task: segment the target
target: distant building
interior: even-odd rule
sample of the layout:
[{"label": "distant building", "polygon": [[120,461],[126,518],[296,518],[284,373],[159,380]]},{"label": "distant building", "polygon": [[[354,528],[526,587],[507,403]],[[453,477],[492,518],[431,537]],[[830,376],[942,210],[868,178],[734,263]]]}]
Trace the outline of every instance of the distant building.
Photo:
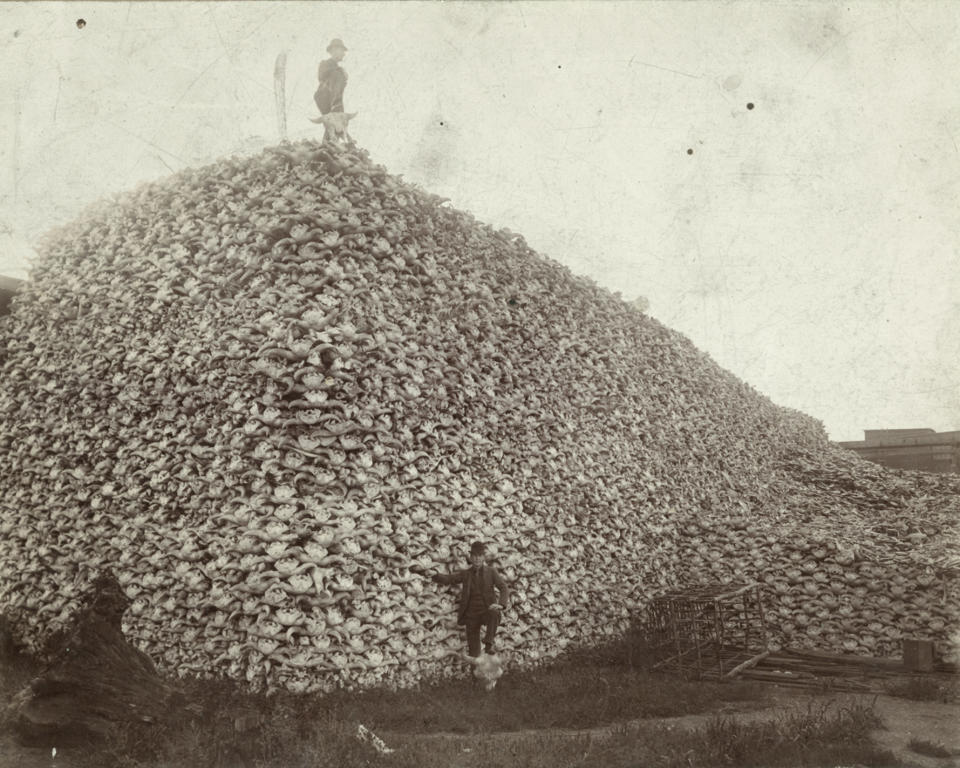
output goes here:
[{"label": "distant building", "polygon": [[22,284],[23,281],[8,276],[0,275],[0,316],[6,315],[9,311],[10,302],[13,296]]},{"label": "distant building", "polygon": [[840,446],[855,451],[862,457],[886,467],[892,468],[944,473],[960,473],[960,431],[938,432],[932,429],[892,429],[888,430],[864,430],[864,440],[839,442]]}]

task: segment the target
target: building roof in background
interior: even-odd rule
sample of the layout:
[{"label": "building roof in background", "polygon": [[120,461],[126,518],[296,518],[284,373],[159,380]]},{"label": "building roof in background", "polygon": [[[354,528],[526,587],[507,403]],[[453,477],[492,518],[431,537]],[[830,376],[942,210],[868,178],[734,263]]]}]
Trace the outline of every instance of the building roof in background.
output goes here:
[{"label": "building roof in background", "polygon": [[23,284],[23,280],[5,275],[0,274],[0,291],[13,293]]},{"label": "building roof in background", "polygon": [[935,430],[931,428],[913,428],[909,429],[880,429],[864,430],[864,440],[869,442],[879,440],[889,440],[935,434]]},{"label": "building roof in background", "polygon": [[892,429],[890,430],[865,430],[865,439],[860,441],[842,441],[837,444],[847,448],[871,448],[942,445],[951,444],[960,444],[960,431],[951,431],[937,432],[932,429]]},{"label": "building roof in background", "polygon": [[24,281],[8,276],[0,274],[0,316],[7,315],[12,298]]}]

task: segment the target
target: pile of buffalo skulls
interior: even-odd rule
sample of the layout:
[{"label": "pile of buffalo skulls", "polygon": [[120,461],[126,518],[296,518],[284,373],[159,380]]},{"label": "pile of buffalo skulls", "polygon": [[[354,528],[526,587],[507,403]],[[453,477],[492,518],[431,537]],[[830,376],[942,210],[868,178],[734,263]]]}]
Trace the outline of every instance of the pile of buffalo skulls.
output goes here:
[{"label": "pile of buffalo skulls", "polygon": [[430,574],[463,567],[470,542],[479,538],[515,593],[497,639],[517,667],[540,664],[571,646],[597,645],[620,636],[658,592],[692,583],[760,581],[775,644],[895,656],[902,636],[930,637],[953,655],[958,604],[956,550],[960,479],[882,470],[830,444],[819,421],[775,405],[657,320],[531,249],[516,234],[495,230],[373,163],[364,151],[302,141],[181,173],[98,206],[46,238],[41,260],[0,325],[0,603],[16,641],[38,652],[52,633],[69,625],[84,589],[102,568],[113,570],[132,603],[124,618],[124,633],[170,674],[231,677],[256,690],[308,691],[410,685],[463,671],[454,590],[432,585]]}]

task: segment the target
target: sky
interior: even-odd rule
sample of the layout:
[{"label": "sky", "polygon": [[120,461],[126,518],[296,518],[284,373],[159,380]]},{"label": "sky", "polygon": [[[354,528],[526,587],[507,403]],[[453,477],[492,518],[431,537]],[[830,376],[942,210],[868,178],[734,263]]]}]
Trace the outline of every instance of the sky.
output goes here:
[{"label": "sky", "polygon": [[645,296],[652,316],[684,334],[721,365],[778,403],[815,416],[834,440],[861,440],[863,429],[920,427],[960,430],[960,88],[960,2],[651,2],[297,3],[273,2],[0,3],[0,274],[26,278],[38,236],[77,217],[90,203],[236,152],[254,152],[281,140],[274,86],[274,61],[286,52],[284,103],[288,139],[320,138],[311,96],[328,41],[339,36],[347,45],[345,108],[356,113],[350,132],[377,163],[498,227],[522,233],[531,247],[630,300]]}]

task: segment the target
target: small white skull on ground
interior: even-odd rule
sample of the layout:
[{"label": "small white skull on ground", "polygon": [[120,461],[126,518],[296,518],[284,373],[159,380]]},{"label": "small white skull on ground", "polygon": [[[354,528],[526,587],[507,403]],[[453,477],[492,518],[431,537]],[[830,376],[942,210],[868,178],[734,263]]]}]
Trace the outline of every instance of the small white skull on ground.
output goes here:
[{"label": "small white skull on ground", "polygon": [[473,657],[466,655],[463,656],[464,660],[473,667],[473,674],[482,684],[485,690],[489,692],[494,689],[499,679],[503,674],[503,662],[499,654],[491,654],[483,653],[479,656]]}]

